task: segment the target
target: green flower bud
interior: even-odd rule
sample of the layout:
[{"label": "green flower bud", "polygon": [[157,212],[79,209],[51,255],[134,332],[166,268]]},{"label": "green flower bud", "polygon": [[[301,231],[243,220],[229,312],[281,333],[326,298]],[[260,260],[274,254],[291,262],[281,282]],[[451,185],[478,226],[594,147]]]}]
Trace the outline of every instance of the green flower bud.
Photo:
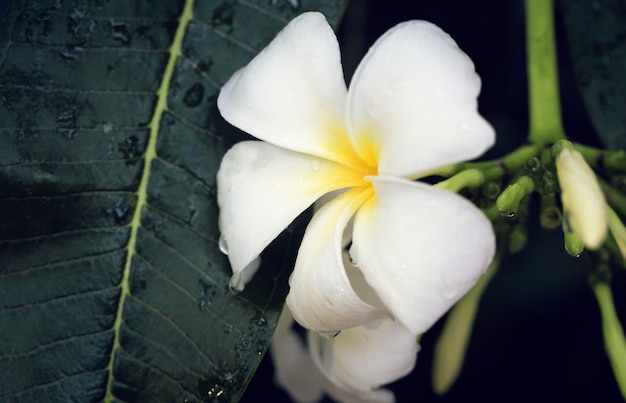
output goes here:
[{"label": "green flower bud", "polygon": [[508,186],[496,200],[496,207],[501,215],[511,217],[516,213],[523,198],[534,190],[534,182],[527,176],[522,176],[514,183]]}]

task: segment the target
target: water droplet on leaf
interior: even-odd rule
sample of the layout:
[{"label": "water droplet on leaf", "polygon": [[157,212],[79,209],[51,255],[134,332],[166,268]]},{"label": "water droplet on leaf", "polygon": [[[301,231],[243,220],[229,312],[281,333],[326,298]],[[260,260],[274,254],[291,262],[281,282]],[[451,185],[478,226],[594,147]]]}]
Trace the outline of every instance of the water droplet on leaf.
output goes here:
[{"label": "water droplet on leaf", "polygon": [[186,91],[183,98],[183,102],[186,106],[191,107],[195,107],[201,103],[204,95],[204,87],[199,83],[195,83]]},{"label": "water droplet on leaf", "polygon": [[110,23],[113,38],[120,41],[124,44],[129,44],[131,39],[131,35],[130,35],[127,24],[123,22],[118,22],[111,18]]},{"label": "water droplet on leaf", "polygon": [[210,300],[205,298],[201,298],[198,306],[200,311],[203,312],[209,308],[212,304],[212,300],[211,302]]}]

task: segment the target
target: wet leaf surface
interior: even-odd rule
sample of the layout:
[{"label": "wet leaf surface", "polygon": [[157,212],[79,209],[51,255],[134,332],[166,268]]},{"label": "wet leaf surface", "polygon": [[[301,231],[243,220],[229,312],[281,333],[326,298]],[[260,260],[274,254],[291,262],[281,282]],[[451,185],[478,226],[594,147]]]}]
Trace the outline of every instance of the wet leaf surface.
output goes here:
[{"label": "wet leaf surface", "polygon": [[626,3],[620,0],[585,1],[579,0],[561,1],[571,58],[578,85],[591,120],[602,142],[608,149],[626,149],[626,79],[624,75],[626,67]]},{"label": "wet leaf surface", "polygon": [[[268,345],[287,290],[287,279],[294,257],[292,252],[302,228],[286,232],[268,249],[254,284],[238,295],[227,289],[230,271],[227,259],[219,252],[215,176],[224,151],[246,136],[225,123],[216,110],[216,96],[225,80],[259,51],[291,18],[306,10],[320,10],[336,26],[346,2],[338,0],[233,0],[197,2],[186,17],[182,12],[188,4],[178,1],[53,2],[32,0],[10,2],[0,23],[0,376],[0,401],[100,401],[107,398],[122,401],[233,401],[239,398]],[[178,34],[183,41],[170,48]]]}]

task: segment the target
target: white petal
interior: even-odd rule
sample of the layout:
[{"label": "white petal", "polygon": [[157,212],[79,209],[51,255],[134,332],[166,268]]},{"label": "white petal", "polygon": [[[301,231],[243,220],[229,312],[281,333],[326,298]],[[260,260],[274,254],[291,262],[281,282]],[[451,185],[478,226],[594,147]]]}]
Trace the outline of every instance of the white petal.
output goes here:
[{"label": "white petal", "polygon": [[262,52],[245,67],[236,72],[223,87],[218,98],[218,108],[225,119],[235,126],[260,139],[295,151],[308,153],[335,160],[352,160],[356,158],[344,129],[346,88],[341,65],[339,49],[335,35],[322,14],[311,11],[293,19]]},{"label": "white petal", "polygon": [[595,174],[578,151],[565,148],[558,154],[556,161],[557,173],[561,191],[561,196],[564,209],[573,232],[581,239],[587,248],[596,249],[603,243],[608,231],[608,217],[606,201]]},{"label": "white petal", "polygon": [[313,363],[310,354],[298,336],[292,329],[293,319],[288,309],[284,307],[272,340],[270,351],[275,370],[275,380],[295,401],[304,402],[319,401],[322,396],[324,381],[319,371]]},{"label": "white petal", "polygon": [[355,217],[351,255],[361,269],[366,279],[390,311],[414,333],[419,334],[424,332],[476,283],[491,262],[495,251],[495,237],[490,222],[478,208],[459,195],[424,184],[400,179],[375,177],[371,179],[376,190],[376,196],[363,205]]},{"label": "white petal", "polygon": [[[224,157],[217,176],[218,192],[218,202],[220,209],[219,225],[222,235],[221,245],[228,254],[236,278],[288,224],[323,194],[341,188],[364,183],[362,176],[341,164],[304,154],[294,152],[259,141],[248,141],[236,144]],[[234,278],[235,286],[239,282]]]},{"label": "white petal", "polygon": [[413,369],[419,348],[416,336],[400,323],[388,318],[374,321],[366,325],[344,330],[337,336],[329,340],[309,332],[309,345],[314,362],[328,379],[344,391],[344,395],[351,395],[366,401],[389,401],[393,396],[389,392],[377,390],[380,386],[394,381],[406,375]]},{"label": "white petal", "polygon": [[[238,292],[243,291],[247,283],[251,280],[258,270],[260,266],[261,260],[260,256],[244,267],[241,271],[235,271],[231,277],[229,281],[229,287],[230,289]],[[225,243],[226,242],[224,238],[220,238],[220,242]],[[223,251],[227,252],[226,246]]]},{"label": "white petal", "polygon": [[343,234],[347,224],[361,204],[372,195],[372,187],[350,189],[329,202],[316,212],[306,230],[290,280],[290,290],[286,301],[296,321],[308,329],[321,333],[331,335],[342,329],[363,324],[386,315],[386,313],[375,308],[363,301],[352,287],[343,263]]},{"label": "white petal", "polygon": [[472,62],[448,35],[433,24],[423,21],[410,21],[398,25],[388,31],[371,48],[357,69],[349,87],[347,121],[349,133],[360,156],[371,164],[378,159],[379,174],[412,177],[437,167],[477,157],[494,143],[494,130],[477,112],[477,98],[481,84]]}]

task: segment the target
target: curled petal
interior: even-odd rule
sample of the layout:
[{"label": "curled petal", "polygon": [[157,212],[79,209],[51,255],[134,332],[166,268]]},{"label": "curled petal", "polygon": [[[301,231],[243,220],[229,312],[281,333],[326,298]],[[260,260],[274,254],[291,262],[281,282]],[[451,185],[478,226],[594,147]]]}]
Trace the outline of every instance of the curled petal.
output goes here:
[{"label": "curled petal", "polygon": [[[245,285],[249,282],[259,269],[261,261],[261,257],[259,256],[252,261],[252,262],[245,266],[242,270],[234,272],[229,281],[229,289],[236,291],[243,291]],[[224,238],[220,238],[221,246],[224,252],[227,252],[226,242]]]},{"label": "curled petal", "polygon": [[265,49],[246,66],[235,73],[223,87],[218,98],[218,107],[223,117],[233,125],[258,138],[288,149],[346,162],[357,159],[352,149],[344,129],[346,88],[341,65],[339,47],[335,36],[322,13],[310,12],[301,15],[290,22]]},{"label": "curled petal", "polygon": [[[377,389],[382,385],[392,382],[406,375],[413,369],[419,348],[416,336],[400,323],[390,318],[384,318],[365,325],[345,330],[332,339],[323,338],[309,331],[309,345],[313,359],[325,377],[338,387],[335,393],[342,391],[344,396],[359,397],[361,401],[393,401],[393,396],[390,392]],[[357,399],[346,399],[356,401]]]},{"label": "curled petal", "polygon": [[218,202],[220,209],[219,224],[222,238],[221,243],[224,251],[228,254],[234,274],[232,287],[242,289],[245,276],[244,270],[281,231],[302,212],[323,194],[341,188],[364,183],[361,175],[340,164],[320,158],[287,150],[259,141],[249,141],[236,144],[224,157],[217,176],[218,192]]},{"label": "curled petal", "polygon": [[557,175],[562,192],[561,196],[564,209],[566,213],[572,230],[583,242],[588,249],[596,249],[601,245],[607,235],[608,225],[607,207],[604,195],[592,170],[578,151],[565,147],[558,155],[556,159]]},{"label": "curled petal", "polygon": [[424,332],[476,283],[491,262],[495,251],[495,237],[490,222],[478,208],[459,195],[424,184],[400,179],[377,177],[370,177],[377,194],[361,207],[354,219],[353,242],[350,253],[356,265],[360,267],[366,279],[388,309],[414,333],[420,334]]},{"label": "curled petal", "polygon": [[346,226],[360,205],[372,195],[371,187],[350,189],[325,205],[316,213],[307,228],[299,251],[294,270],[290,278],[290,289],[287,299],[287,304],[294,317],[302,326],[319,333],[332,335],[343,329],[363,324],[386,315],[385,311],[378,310],[360,298],[353,288],[343,263],[343,234]]},{"label": "curled petal", "polygon": [[410,21],[398,25],[386,32],[371,48],[356,70],[348,91],[347,120],[349,134],[359,155],[371,164],[377,161],[380,174],[415,178],[428,171],[441,166],[474,158],[480,155],[494,143],[494,129],[477,113],[477,99],[481,83],[468,56],[460,50],[452,38],[436,26],[424,21]]}]

